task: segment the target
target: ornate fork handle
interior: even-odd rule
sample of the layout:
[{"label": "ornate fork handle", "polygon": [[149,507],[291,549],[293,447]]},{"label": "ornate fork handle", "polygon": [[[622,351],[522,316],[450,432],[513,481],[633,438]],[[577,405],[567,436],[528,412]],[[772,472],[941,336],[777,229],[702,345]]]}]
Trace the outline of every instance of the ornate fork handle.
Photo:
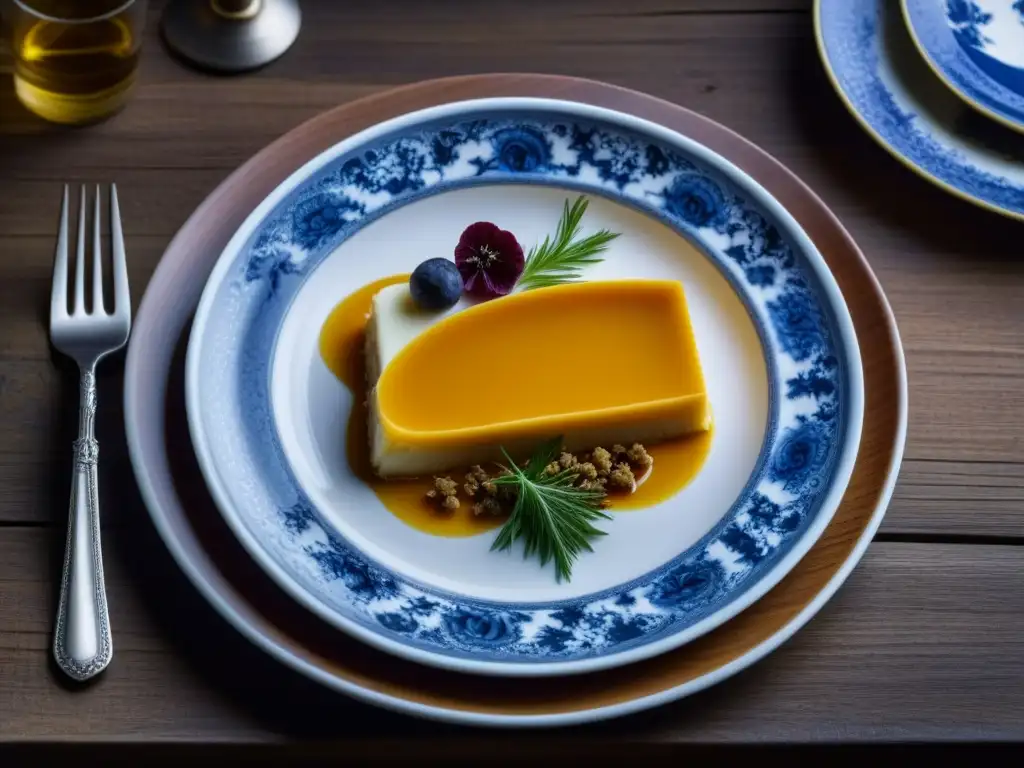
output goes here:
[{"label": "ornate fork handle", "polygon": [[64,672],[74,679],[82,681],[95,676],[109,664],[112,656],[111,632],[104,583],[99,517],[97,471],[99,447],[94,435],[96,392],[94,370],[90,368],[81,372],[80,387],[79,434],[74,444],[74,462],[67,538],[53,650],[57,663]]}]

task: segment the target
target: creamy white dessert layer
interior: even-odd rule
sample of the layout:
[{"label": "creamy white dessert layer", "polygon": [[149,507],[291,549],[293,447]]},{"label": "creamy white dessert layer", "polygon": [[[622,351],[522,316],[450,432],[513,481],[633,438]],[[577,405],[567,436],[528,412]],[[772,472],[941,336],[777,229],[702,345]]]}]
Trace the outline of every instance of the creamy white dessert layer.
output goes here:
[{"label": "creamy white dessert layer", "polygon": [[444,311],[425,311],[417,307],[411,297],[408,284],[402,283],[383,288],[373,298],[366,336],[366,365],[369,418],[369,437],[372,465],[380,477],[400,477],[428,473],[451,459],[447,457],[430,457],[393,449],[380,426],[376,406],[375,389],[376,383],[387,364],[414,338],[437,322],[470,305],[463,299],[452,308]]}]

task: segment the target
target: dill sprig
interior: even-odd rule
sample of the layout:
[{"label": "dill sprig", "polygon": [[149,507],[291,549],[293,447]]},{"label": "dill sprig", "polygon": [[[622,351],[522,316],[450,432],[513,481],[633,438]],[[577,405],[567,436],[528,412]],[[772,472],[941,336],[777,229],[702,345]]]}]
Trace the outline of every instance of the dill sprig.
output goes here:
[{"label": "dill sprig", "polygon": [[546,237],[541,245],[531,249],[526,258],[523,272],[516,284],[524,290],[551,286],[579,280],[584,267],[603,261],[598,255],[606,250],[610,242],[620,235],[605,229],[577,240],[582,219],[589,205],[588,199],[581,194],[572,205],[566,200],[554,239]]},{"label": "dill sprig", "polygon": [[553,475],[545,475],[544,469],[558,457],[563,442],[560,436],[541,446],[533,455],[525,468],[521,468],[505,453],[509,473],[492,480],[497,486],[511,486],[516,491],[516,503],[510,516],[492,545],[492,551],[507,551],[520,539],[524,540],[525,558],[537,554],[543,566],[554,559],[557,581],[570,581],[572,565],[581,551],[593,551],[588,539],[606,534],[590,524],[597,519],[611,519],[600,507],[604,492],[575,487],[576,473],[569,469]]}]

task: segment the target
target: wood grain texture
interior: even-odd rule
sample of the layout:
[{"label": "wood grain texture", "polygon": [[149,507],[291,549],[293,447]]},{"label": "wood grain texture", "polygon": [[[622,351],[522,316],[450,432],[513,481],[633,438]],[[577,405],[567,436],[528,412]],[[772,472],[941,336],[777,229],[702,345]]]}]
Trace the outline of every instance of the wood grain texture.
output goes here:
[{"label": "wood grain texture", "polygon": [[[1005,739],[1024,738],[1024,645],[1024,596],[1017,586],[1024,563],[1024,547],[875,543],[852,578],[820,615],[768,660],[716,688],[666,708],[612,724],[573,732],[576,744],[599,739],[651,743]],[[47,529],[6,531],[0,538],[0,682],[0,738],[229,740],[234,741],[277,741],[291,735],[346,741],[346,749],[384,749],[397,732],[423,742],[487,738],[482,734],[407,720],[336,697],[270,663],[218,619],[184,581],[144,527],[116,531],[108,539],[108,577],[113,623],[118,627],[116,662],[86,694],[63,688],[48,658],[53,566],[60,545]],[[559,736],[517,737],[539,743]],[[285,713],[277,703],[284,698],[290,703]],[[248,665],[252,676],[233,672]]]},{"label": "wood grain texture", "polygon": [[[584,76],[636,88],[701,112],[749,137],[790,167],[831,205],[869,257],[896,311],[909,360],[911,416],[907,461],[882,534],[907,538],[985,537],[1017,544],[1024,535],[1024,410],[1021,399],[1024,262],[1020,258],[1020,225],[954,200],[904,169],[863,135],[835,98],[816,60],[807,0],[534,0],[492,2],[392,0],[369,3],[304,0],[305,25],[296,49],[260,73],[224,80],[189,71],[166,55],[155,35],[161,2],[152,3],[140,91],[130,107],[107,123],[71,132],[43,124],[17,107],[7,81],[0,81],[0,739],[276,742],[293,735],[340,740],[348,757],[422,755],[426,744],[441,754],[474,757],[495,745],[485,735],[408,721],[333,696],[270,663],[219,620],[178,573],[136,504],[106,506],[108,569],[117,654],[113,668],[88,691],[72,691],[58,678],[47,655],[66,504],[74,401],[69,370],[48,349],[44,324],[60,181],[116,181],[121,185],[135,302],[173,233],[216,184],[262,146],[322,110],[397,84],[438,76],[494,71],[551,72]],[[1019,584],[1024,549],[1013,546],[878,542],[838,597],[775,656],[722,686],[661,711],[569,734],[518,737],[520,751],[565,744],[574,755],[688,743],[1024,739],[1024,613]],[[110,362],[101,373],[102,482],[108,487],[131,482],[122,431],[119,362]],[[402,746],[391,740],[398,729],[412,739]]]},{"label": "wood grain texture", "polygon": [[[144,64],[144,84],[131,107],[107,123],[74,132],[44,126],[0,98],[0,315],[1,411],[13,417],[0,421],[0,475],[14,482],[0,489],[0,521],[48,522],[52,505],[31,502],[51,464],[65,456],[57,415],[66,383],[50,361],[44,319],[60,181],[116,179],[120,185],[136,302],[166,243],[195,207],[233,168],[275,137],[324,109],[405,80],[490,69],[543,70],[604,78],[692,107],[744,134],[787,164],[832,206],[870,258],[895,309],[906,349],[911,383],[911,418],[907,468],[882,532],[889,534],[941,536],[1020,536],[1023,530],[1014,504],[1024,493],[1024,390],[1007,384],[1024,373],[1018,330],[1024,322],[1024,263],[1018,258],[1019,226],[953,199],[903,169],[864,137],[836,100],[816,61],[806,2],[679,2],[646,0],[623,11],[612,1],[561,0],[531,14],[519,3],[494,3],[471,14],[456,14],[457,2],[441,3],[447,14],[414,2],[382,4],[395,11],[398,26],[381,24],[382,11],[365,4],[311,3],[299,47],[257,76],[222,79],[191,72],[167,57],[151,29]],[[495,60],[468,32],[505,24],[527,41],[503,53],[513,60]],[[108,395],[102,418],[117,421],[120,408]]]}]

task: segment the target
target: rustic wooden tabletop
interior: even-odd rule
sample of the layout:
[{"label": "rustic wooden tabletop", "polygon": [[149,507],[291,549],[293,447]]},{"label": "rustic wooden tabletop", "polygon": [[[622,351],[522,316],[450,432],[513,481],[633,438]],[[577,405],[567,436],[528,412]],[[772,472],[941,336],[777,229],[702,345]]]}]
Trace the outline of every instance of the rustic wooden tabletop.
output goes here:
[{"label": "rustic wooden tabletop", "polygon": [[982,211],[940,192],[898,164],[862,133],[830,88],[816,55],[809,0],[581,0],[305,2],[303,31],[293,51],[261,72],[231,79],[194,73],[167,55],[155,31],[162,3],[152,3],[139,92],[125,111],[105,123],[74,131],[49,127],[20,110],[5,78],[0,93],[0,740],[279,743],[301,736],[342,741],[352,750],[418,750],[485,744],[493,736],[404,719],[327,693],[261,655],[212,612],[176,569],[149,522],[131,477],[121,422],[119,363],[106,365],[100,381],[107,578],[118,650],[113,665],[96,684],[74,691],[56,673],[49,651],[68,497],[68,469],[76,403],[73,376],[49,349],[45,322],[60,184],[67,181],[116,180],[120,187],[134,297],[136,301],[174,232],[210,191],[239,164],[284,132],[327,108],[391,86],[431,77],[490,71],[548,72],[589,77],[642,90],[701,112],[746,136],[788,165],[830,205],[864,250],[894,306],[907,354],[911,405],[909,440],[899,485],[880,532],[858,569],[827,607],[778,652],[728,682],[680,703],[610,724],[530,738],[600,746],[786,742],[983,741],[1024,739],[1024,388],[1024,225]]}]

